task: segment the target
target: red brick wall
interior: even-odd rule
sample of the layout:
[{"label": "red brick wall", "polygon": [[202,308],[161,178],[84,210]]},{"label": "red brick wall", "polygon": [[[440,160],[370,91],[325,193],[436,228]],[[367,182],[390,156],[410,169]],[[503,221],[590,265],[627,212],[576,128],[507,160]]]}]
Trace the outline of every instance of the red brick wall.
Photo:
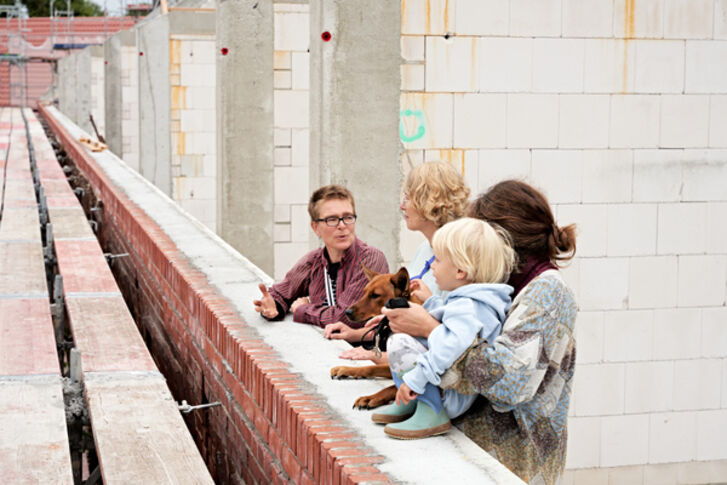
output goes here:
[{"label": "red brick wall", "polygon": [[93,159],[42,107],[41,113],[92,190],[86,190],[83,202],[87,210],[98,201],[103,203],[99,235],[104,252],[129,253],[130,257],[115,259],[112,266],[122,292],[159,368],[163,372],[176,399],[185,399],[191,404],[221,401],[223,406],[191,413],[186,420],[216,483],[329,483],[390,482],[375,465],[383,460],[362,444],[355,432],[330,415],[325,400],[305,389],[305,382],[265,343],[245,323],[232,304],[207,283],[205,275],[192,266],[170,238],[97,167]]}]

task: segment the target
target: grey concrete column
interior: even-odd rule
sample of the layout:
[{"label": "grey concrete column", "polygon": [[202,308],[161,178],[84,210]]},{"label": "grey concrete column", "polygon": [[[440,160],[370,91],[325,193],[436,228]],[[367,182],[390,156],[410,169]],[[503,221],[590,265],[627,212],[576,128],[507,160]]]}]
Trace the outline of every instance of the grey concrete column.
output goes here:
[{"label": "grey concrete column", "polygon": [[[254,0],[223,0],[217,2],[217,141],[218,185],[218,234],[252,262],[269,274],[273,274],[273,195],[273,2]],[[222,55],[222,49],[226,49],[226,55]]]},{"label": "grey concrete column", "polygon": [[122,45],[130,40],[135,43],[135,33],[131,31],[121,31],[107,39],[104,45],[104,57],[105,61],[104,78],[105,88],[104,92],[105,100],[105,140],[111,151],[119,157],[123,157],[123,147],[122,143],[123,129],[122,68],[123,64]]},{"label": "grey concrete column", "polygon": [[171,195],[170,109],[171,101],[169,74],[170,63],[169,46],[170,29],[169,24],[169,15],[163,15],[139,24],[136,34],[139,51],[139,119],[140,135],[139,172],[167,195]]},{"label": "grey concrete column", "polygon": [[[358,213],[357,234],[363,240],[383,250],[392,266],[401,260],[399,250],[400,215],[398,210],[401,179],[400,160],[401,147],[398,133],[400,97],[400,70],[401,2],[374,0],[311,0],[311,33],[310,146],[311,188],[330,183],[343,183],[354,193]],[[323,31],[332,35],[327,43],[322,39]]]},{"label": "grey concrete column", "polygon": [[91,71],[91,59],[92,53],[88,46],[74,54],[76,58],[76,63],[75,67],[76,73],[76,83],[75,87],[76,93],[76,98],[75,123],[89,134],[93,133],[89,118],[91,111],[92,102],[91,83],[92,72]]}]

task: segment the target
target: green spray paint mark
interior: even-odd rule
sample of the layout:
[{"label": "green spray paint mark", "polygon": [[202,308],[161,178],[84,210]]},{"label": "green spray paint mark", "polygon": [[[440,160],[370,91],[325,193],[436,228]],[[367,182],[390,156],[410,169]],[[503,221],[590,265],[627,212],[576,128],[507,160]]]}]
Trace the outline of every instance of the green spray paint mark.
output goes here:
[{"label": "green spray paint mark", "polygon": [[[424,113],[420,110],[415,110],[407,109],[400,112],[400,123],[399,128],[401,140],[406,143],[412,142],[422,138],[426,131]],[[403,117],[409,117],[414,116],[417,120],[418,126],[416,133],[410,136],[405,133],[405,129],[403,121]]]}]

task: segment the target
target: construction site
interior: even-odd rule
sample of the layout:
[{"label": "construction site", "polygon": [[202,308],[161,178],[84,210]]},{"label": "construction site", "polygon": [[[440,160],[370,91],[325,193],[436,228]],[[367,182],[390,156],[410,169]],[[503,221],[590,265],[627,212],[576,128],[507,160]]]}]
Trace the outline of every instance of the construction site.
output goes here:
[{"label": "construction site", "polygon": [[286,319],[269,322],[253,309],[260,287],[281,280],[301,256],[322,244],[311,229],[310,193],[324,184],[343,184],[356,196],[356,236],[382,251],[392,271],[410,262],[424,237],[408,230],[401,214],[402,184],[412,168],[429,161],[446,161],[462,174],[474,197],[503,179],[523,179],[545,193],[559,225],[578,224],[577,256],[560,270],[577,301],[575,384],[567,413],[567,459],[561,484],[702,484],[727,482],[727,112],[727,0],[186,0],[134,7],[148,14],[75,18],[70,2],[52,7],[50,17],[31,17],[21,1],[0,8],[0,332],[0,475],[5,483],[475,483],[525,483],[456,427],[445,435],[414,441],[390,439],[371,420],[370,411],[352,408],[355,398],[387,388],[391,380],[331,379],[330,368],[352,363],[339,357],[350,344],[324,338],[323,329]]}]

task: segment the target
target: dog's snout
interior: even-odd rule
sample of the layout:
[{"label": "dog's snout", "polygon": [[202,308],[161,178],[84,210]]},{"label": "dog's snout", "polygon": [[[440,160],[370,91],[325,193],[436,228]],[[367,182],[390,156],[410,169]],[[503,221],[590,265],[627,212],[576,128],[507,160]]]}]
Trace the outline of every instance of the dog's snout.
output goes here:
[{"label": "dog's snout", "polygon": [[345,310],[345,314],[347,317],[348,318],[352,320],[353,319],[354,311],[352,308],[348,308]]}]

